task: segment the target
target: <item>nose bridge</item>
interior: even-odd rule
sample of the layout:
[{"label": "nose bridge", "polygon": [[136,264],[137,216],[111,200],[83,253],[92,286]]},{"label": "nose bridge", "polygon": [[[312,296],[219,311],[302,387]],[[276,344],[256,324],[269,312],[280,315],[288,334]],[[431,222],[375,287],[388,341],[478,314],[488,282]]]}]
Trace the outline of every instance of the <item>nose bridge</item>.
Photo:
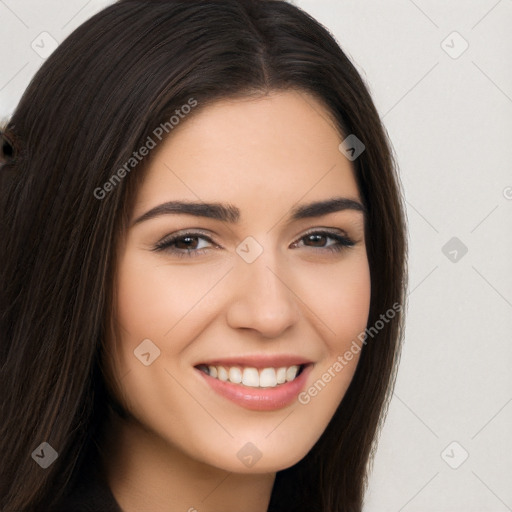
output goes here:
[{"label": "nose bridge", "polygon": [[[265,336],[271,337],[279,334],[298,320],[299,316],[299,311],[295,296],[287,284],[292,273],[286,271],[277,249],[271,246],[268,237],[265,244],[258,243],[260,250],[252,239],[241,243],[238,249],[239,256],[236,260],[234,272],[235,292],[230,305],[228,319],[233,327],[242,327],[255,329]],[[253,253],[252,258],[259,252],[253,261],[245,256],[252,251],[258,251]],[[250,248],[246,253],[239,251]]]}]

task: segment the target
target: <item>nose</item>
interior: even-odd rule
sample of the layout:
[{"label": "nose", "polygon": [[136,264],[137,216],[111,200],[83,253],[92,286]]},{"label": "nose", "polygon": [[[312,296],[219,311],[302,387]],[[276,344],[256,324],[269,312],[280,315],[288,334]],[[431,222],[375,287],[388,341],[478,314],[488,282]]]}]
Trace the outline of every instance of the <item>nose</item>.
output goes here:
[{"label": "nose", "polygon": [[275,257],[268,250],[264,250],[262,254],[253,262],[249,264],[240,257],[236,262],[232,277],[235,283],[228,308],[227,319],[229,326],[236,329],[250,329],[258,332],[261,337],[274,338],[279,336],[290,327],[297,323],[300,317],[299,300],[294,292],[290,271],[282,271],[283,267],[278,265]]}]

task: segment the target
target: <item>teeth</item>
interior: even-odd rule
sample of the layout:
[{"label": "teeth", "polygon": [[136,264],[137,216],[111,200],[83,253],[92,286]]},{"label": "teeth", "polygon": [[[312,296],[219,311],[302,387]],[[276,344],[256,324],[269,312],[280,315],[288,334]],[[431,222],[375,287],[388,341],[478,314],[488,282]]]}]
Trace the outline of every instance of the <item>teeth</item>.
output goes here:
[{"label": "teeth", "polygon": [[245,368],[243,372],[243,375],[242,382],[245,386],[254,387],[259,387],[259,384],[260,380],[258,372],[256,368]]},{"label": "teeth", "polygon": [[238,384],[242,382],[242,373],[239,367],[231,367],[228,372],[229,380],[230,382]]},{"label": "teeth", "polygon": [[293,366],[286,369],[286,379],[287,381],[291,381],[294,380],[298,372],[299,367],[297,366]]},{"label": "teeth", "polygon": [[282,384],[282,383],[286,382],[286,368],[284,367],[280,368],[279,368],[276,373],[277,381],[278,384]]},{"label": "teeth", "polygon": [[228,373],[224,367],[218,367],[217,370],[217,378],[222,381],[227,381],[228,379]]},{"label": "teeth", "polygon": [[260,387],[275,387],[277,384],[277,380],[276,371],[272,368],[265,368],[260,372],[259,377],[260,382],[259,383]]},{"label": "teeth", "polygon": [[249,387],[255,387],[268,388],[275,387],[286,382],[293,381],[296,377],[300,368],[297,364],[289,367],[272,368],[270,367],[259,370],[252,367],[241,368],[237,366],[227,368],[222,366],[200,365],[199,369],[211,376],[225,382],[228,381],[237,384],[242,384]]}]

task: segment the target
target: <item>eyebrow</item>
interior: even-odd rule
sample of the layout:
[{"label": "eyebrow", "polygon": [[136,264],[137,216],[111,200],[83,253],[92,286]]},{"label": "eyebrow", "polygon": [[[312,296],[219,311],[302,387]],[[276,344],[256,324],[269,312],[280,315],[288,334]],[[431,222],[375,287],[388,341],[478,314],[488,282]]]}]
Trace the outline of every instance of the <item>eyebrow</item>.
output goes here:
[{"label": "eyebrow", "polygon": [[[240,209],[231,204],[175,201],[171,201],[159,205],[146,212],[135,220],[132,225],[138,224],[144,221],[158,217],[162,215],[176,214],[181,215],[185,214],[217,220],[229,223],[235,223],[239,222],[241,215]],[[297,206],[292,209],[290,215],[289,222],[297,221],[301,219],[319,217],[331,213],[346,210],[356,211],[365,214],[366,210],[362,203],[354,199],[339,197],[335,197],[330,199],[314,202]]]}]

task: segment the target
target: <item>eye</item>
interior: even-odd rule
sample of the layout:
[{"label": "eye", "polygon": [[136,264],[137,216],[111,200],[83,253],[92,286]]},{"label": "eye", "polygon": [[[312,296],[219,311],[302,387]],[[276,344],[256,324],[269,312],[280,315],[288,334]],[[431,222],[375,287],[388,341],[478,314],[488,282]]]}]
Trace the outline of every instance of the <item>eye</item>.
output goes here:
[{"label": "eye", "polygon": [[[312,243],[313,245],[302,244],[308,247],[312,247],[320,250],[334,252],[340,252],[346,248],[354,246],[355,242],[348,237],[339,233],[323,230],[319,231],[313,231],[305,235],[297,242],[293,245],[299,244],[297,243],[304,241],[308,243]],[[335,242],[328,244],[329,239]]]},{"label": "eye", "polygon": [[[215,245],[211,238],[201,233],[188,232],[186,233],[178,234],[167,237],[154,246],[154,250],[168,252],[179,257],[191,257],[203,254],[208,247],[203,246],[205,242]],[[203,241],[203,245],[201,247],[201,241]]]},{"label": "eye", "polygon": [[[199,256],[205,253],[209,248],[208,244],[218,247],[211,238],[203,233],[193,232],[186,232],[172,235],[164,239],[156,244],[153,250],[158,252],[163,251],[170,253],[178,257],[192,257]],[[346,248],[354,246],[355,242],[348,237],[339,233],[323,230],[317,230],[306,234],[291,246],[310,247],[319,251],[340,252]]]}]

